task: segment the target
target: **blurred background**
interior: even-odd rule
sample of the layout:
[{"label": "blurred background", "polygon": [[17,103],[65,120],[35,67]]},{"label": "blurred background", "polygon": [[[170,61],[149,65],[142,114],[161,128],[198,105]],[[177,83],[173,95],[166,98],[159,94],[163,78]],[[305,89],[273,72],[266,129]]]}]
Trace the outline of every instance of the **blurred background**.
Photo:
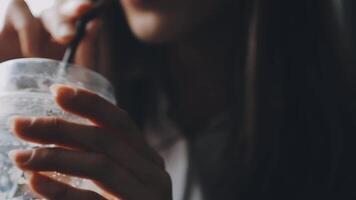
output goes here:
[{"label": "blurred background", "polygon": [[[44,9],[48,8],[49,7],[53,4],[55,0],[24,0],[27,2],[31,9],[34,14],[37,15]],[[0,0],[0,26],[1,28],[3,24],[4,14],[5,13],[4,11],[6,8],[8,4],[11,0]]]}]

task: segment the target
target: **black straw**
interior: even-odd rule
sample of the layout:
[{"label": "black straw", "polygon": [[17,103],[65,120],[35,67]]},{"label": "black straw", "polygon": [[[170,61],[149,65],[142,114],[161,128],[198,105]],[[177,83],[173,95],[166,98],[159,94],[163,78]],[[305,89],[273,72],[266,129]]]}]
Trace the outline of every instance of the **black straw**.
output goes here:
[{"label": "black straw", "polygon": [[76,33],[74,38],[66,50],[62,60],[62,65],[60,70],[65,73],[68,67],[69,67],[70,63],[72,63],[77,49],[79,45],[79,44],[85,35],[86,31],[86,25],[92,20],[99,16],[101,13],[102,8],[103,0],[99,0],[96,4],[93,9],[79,19],[76,24]]}]

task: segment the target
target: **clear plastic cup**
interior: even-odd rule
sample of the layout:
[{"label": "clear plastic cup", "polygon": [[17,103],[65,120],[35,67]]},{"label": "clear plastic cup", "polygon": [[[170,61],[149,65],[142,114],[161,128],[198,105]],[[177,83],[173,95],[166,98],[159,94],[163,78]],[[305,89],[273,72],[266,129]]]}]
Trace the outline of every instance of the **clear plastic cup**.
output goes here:
[{"label": "clear plastic cup", "polygon": [[[14,116],[56,116],[73,122],[87,124],[88,120],[79,117],[63,111],[55,104],[54,99],[50,92],[50,86],[57,83],[87,89],[101,96],[111,102],[115,104],[114,90],[109,81],[97,73],[89,70],[85,68],[72,65],[68,68],[64,77],[59,74],[61,61],[38,58],[25,58],[7,61],[0,64],[0,200],[33,200],[39,198],[32,194],[26,184],[26,178],[23,172],[14,166],[8,157],[8,152],[14,149],[27,149],[32,148],[36,145],[16,139],[9,130],[9,119]],[[64,181],[76,187],[83,188],[84,183],[81,179],[69,177],[56,173],[51,173],[52,178],[60,181]]]}]

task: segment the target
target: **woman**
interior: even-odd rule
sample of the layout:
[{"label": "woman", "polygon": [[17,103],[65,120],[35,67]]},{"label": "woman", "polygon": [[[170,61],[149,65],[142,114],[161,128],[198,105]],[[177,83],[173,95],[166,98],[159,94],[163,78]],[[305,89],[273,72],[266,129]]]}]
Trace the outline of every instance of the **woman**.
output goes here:
[{"label": "woman", "polygon": [[[155,199],[160,200],[179,199],[355,199],[355,162],[353,158],[355,136],[353,119],[354,99],[354,75],[352,54],[353,45],[347,15],[331,0],[268,1],[248,0],[172,0],[168,1],[122,0],[110,2],[103,17],[90,23],[87,28],[87,36],[82,42],[76,56],[76,63],[97,70],[114,82],[117,88],[118,107],[112,105],[90,92],[59,85],[51,87],[57,102],[64,110],[89,119],[93,122],[93,126],[77,125],[55,118],[15,118],[12,124],[13,132],[22,139],[43,144],[58,144],[59,148],[12,152],[11,157],[20,168],[30,172],[30,185],[35,192],[49,199],[109,199],[109,196],[125,200]],[[8,10],[6,24],[0,36],[0,60],[26,56],[60,58],[75,32],[75,21],[92,8],[93,4],[90,0],[71,0],[59,2],[39,18],[33,17],[22,0],[13,0]],[[57,171],[62,173],[91,179],[106,193],[102,195],[89,191],[76,189],[43,176],[39,171]],[[166,168],[161,157],[166,160]]]}]

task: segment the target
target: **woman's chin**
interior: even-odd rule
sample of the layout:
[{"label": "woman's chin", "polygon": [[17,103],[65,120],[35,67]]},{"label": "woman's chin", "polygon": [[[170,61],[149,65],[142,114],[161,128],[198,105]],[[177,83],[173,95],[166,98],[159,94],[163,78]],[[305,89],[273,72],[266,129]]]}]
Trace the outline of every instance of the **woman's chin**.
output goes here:
[{"label": "woman's chin", "polygon": [[170,41],[169,37],[162,32],[162,31],[149,27],[145,29],[142,28],[144,27],[139,27],[138,29],[132,28],[131,29],[135,37],[140,41],[144,43],[154,44],[158,44],[168,42]]},{"label": "woman's chin", "polygon": [[134,36],[140,41],[144,43],[151,44],[156,44],[169,43],[171,40],[165,37],[161,34],[149,33],[135,33],[134,31]]},{"label": "woman's chin", "polygon": [[165,19],[162,19],[162,17],[156,16],[147,16],[147,15],[144,17],[131,17],[133,18],[128,17],[128,20],[129,26],[132,32],[137,39],[145,43],[150,43],[157,44],[171,42],[176,34],[175,28],[170,26],[169,20]]}]

